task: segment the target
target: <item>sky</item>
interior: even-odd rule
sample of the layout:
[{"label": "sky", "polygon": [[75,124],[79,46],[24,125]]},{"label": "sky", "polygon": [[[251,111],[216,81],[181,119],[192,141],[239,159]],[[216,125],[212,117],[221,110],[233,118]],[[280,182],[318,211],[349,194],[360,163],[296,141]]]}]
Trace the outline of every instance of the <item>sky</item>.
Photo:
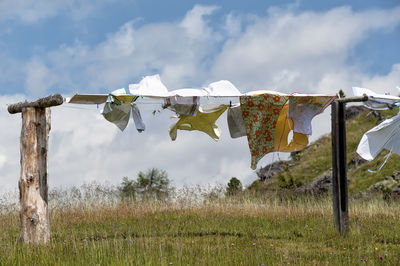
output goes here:
[{"label": "sky", "polygon": [[[350,96],[352,86],[364,87],[382,93],[398,94],[396,87],[400,85],[400,3],[394,0],[320,1],[259,1],[253,0],[243,1],[113,0],[65,0],[51,1],[1,0],[0,5],[0,120],[1,124],[0,153],[0,191],[16,189],[19,176],[19,140],[21,128],[21,116],[8,114],[6,105],[24,100],[34,100],[57,92],[67,97],[77,93],[107,93],[140,81],[143,76],[158,74],[169,90],[204,86],[217,80],[229,80],[242,92],[265,89],[289,93],[295,92],[336,94],[341,88]],[[138,172],[154,167],[166,170],[174,186],[218,184],[226,184],[231,177],[238,177],[246,186],[258,178],[250,167],[250,155],[246,138],[230,139],[225,113],[217,122],[222,131],[220,140],[216,142],[204,133],[179,131],[176,142],[170,141],[168,127],[176,121],[169,118],[173,113],[166,110],[152,114],[154,110],[160,110],[160,104],[138,104],[147,129],[139,135],[132,122],[123,133],[100,115],[101,106],[63,104],[53,108],[49,146],[49,187],[66,187],[94,181],[115,185],[119,184],[124,176],[135,178]],[[330,107],[314,119],[311,140],[330,132]],[[267,155],[258,165],[265,166],[274,160],[287,158],[287,154]]]}]

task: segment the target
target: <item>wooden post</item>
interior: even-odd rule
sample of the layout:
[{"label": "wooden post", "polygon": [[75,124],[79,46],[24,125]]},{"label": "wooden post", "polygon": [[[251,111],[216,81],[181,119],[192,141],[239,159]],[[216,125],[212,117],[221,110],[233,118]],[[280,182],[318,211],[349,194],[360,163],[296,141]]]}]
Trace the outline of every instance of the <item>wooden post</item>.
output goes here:
[{"label": "wooden post", "polygon": [[21,155],[20,164],[21,162],[21,168],[19,184],[20,200],[20,215],[21,229],[20,238],[24,243],[39,244],[45,244],[49,243],[50,237],[50,228],[48,208],[47,162],[48,140],[50,128],[50,109],[46,107],[59,105],[63,103],[63,99],[61,95],[53,95],[30,103],[24,102],[11,105],[7,108],[10,113],[15,113],[22,112],[22,122],[20,151]]},{"label": "wooden post", "polygon": [[349,230],[348,198],[347,177],[346,140],[345,113],[345,102],[334,101],[331,106],[332,110],[332,183],[332,187],[333,207],[335,223],[338,229],[341,234],[347,234]]}]

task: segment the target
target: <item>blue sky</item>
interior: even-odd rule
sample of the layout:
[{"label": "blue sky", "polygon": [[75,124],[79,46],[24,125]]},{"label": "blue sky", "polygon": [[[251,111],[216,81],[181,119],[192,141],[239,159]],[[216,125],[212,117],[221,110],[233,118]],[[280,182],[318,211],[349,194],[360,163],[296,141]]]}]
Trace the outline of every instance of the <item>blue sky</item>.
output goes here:
[{"label": "blue sky", "polygon": [[[336,93],[340,88],[350,95],[351,86],[361,86],[380,92],[397,93],[396,86],[400,86],[400,3],[394,0],[372,1],[217,1],[175,1],[114,0],[82,1],[73,0],[47,1],[2,0],[0,4],[0,121],[7,126],[0,142],[0,180],[7,187],[14,187],[18,175],[20,118],[6,114],[6,104],[17,100],[32,99],[56,92],[68,96],[74,93],[103,93],[138,82],[144,75],[159,74],[170,90],[186,87],[196,87],[227,78],[243,92],[258,89],[272,89],[287,93],[294,92]],[[256,178],[249,166],[250,159],[246,140],[230,140],[224,116],[218,121],[224,133],[217,144],[200,133],[180,134],[176,142],[171,142],[167,134],[170,112],[155,117],[150,114],[153,107],[143,106],[142,111],[148,130],[140,136],[130,127],[123,133],[101,119],[95,106],[88,106],[83,109],[72,109],[65,106],[53,109],[53,123],[51,139],[50,184],[66,186],[94,180],[118,183],[123,176],[134,177],[138,171],[155,166],[168,170],[176,185],[189,184],[226,183],[231,176],[236,176],[247,184]],[[312,139],[329,131],[329,109],[313,122],[317,128]],[[268,155],[260,165],[268,164],[272,159]]]}]

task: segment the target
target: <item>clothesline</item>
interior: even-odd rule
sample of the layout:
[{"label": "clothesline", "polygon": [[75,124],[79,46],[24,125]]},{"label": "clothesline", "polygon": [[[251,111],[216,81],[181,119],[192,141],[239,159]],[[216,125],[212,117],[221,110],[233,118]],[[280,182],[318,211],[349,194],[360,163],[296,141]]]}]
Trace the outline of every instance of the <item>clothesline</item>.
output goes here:
[{"label": "clothesline", "polygon": [[[287,94],[274,91],[260,90],[242,93],[231,83],[225,80],[212,83],[205,87],[197,89],[189,88],[169,91],[161,81],[159,75],[144,77],[138,84],[130,84],[128,89],[120,89],[107,94],[90,95],[86,94],[77,94],[66,101],[70,103],[89,104],[105,104],[101,112],[105,119],[115,124],[122,132],[128,124],[131,113],[137,130],[141,132],[145,131],[145,126],[140,113],[139,106],[146,105],[162,104],[162,109],[168,109],[176,113],[179,120],[168,129],[172,141],[176,140],[178,130],[196,130],[204,132],[217,142],[222,133],[215,121],[227,110],[227,119],[229,131],[232,138],[247,137],[251,158],[251,168],[255,169],[259,160],[270,152],[292,152],[304,149],[308,144],[308,138],[312,133],[311,122],[314,117],[322,112],[336,99],[338,95],[292,93]],[[354,96],[367,96],[365,104],[368,108],[377,109],[385,109],[392,108],[400,102],[400,98],[395,96],[377,94],[367,89],[353,87]],[[205,98],[212,99],[215,103],[206,105],[200,101]],[[292,139],[288,142],[288,135],[292,133]],[[230,99],[228,105],[225,99]],[[151,99],[160,101],[147,101]]]}]

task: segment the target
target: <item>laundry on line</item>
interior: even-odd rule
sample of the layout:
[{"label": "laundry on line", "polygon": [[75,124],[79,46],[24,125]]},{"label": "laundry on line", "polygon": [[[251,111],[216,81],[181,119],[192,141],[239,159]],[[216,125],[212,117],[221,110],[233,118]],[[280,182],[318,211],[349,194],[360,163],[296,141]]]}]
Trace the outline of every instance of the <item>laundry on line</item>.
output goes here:
[{"label": "laundry on line", "polygon": [[[242,93],[229,81],[223,80],[211,83],[207,86],[199,88],[186,88],[169,91],[158,75],[144,77],[138,84],[130,84],[128,89],[119,89],[107,94],[77,94],[67,100],[68,103],[81,104],[105,104],[101,112],[105,119],[113,123],[122,131],[127,127],[131,113],[138,132],[142,132],[146,129],[138,106],[142,99],[149,98],[160,102],[162,109],[168,109],[176,114],[178,121],[169,127],[169,133],[172,140],[177,139],[177,130],[195,130],[203,132],[216,141],[220,138],[221,131],[215,121],[228,109],[227,121],[231,138],[247,137],[251,158],[251,168],[255,169],[259,160],[270,152],[290,152],[302,150],[308,145],[308,136],[312,134],[311,121],[317,115],[322,113],[335,99],[338,95],[292,93],[286,94],[275,91],[259,90]],[[400,149],[400,142],[393,140],[384,142],[383,130],[373,129],[363,138],[357,151],[361,156],[370,159],[377,155],[373,155],[382,149],[390,147],[396,154]],[[400,102],[400,97],[383,94],[378,94],[368,89],[353,87],[354,96],[368,95],[368,101],[363,104],[369,108],[379,110],[395,108]],[[230,99],[228,104],[215,104],[207,108],[200,103],[200,98]],[[400,119],[394,118],[381,127],[396,128],[396,121]],[[367,150],[366,145],[372,141],[377,144],[376,150]],[[399,129],[394,134],[395,138],[391,135],[391,139],[398,139]],[[292,133],[292,139],[288,141],[289,133]],[[232,104],[232,99],[238,100]]]}]

